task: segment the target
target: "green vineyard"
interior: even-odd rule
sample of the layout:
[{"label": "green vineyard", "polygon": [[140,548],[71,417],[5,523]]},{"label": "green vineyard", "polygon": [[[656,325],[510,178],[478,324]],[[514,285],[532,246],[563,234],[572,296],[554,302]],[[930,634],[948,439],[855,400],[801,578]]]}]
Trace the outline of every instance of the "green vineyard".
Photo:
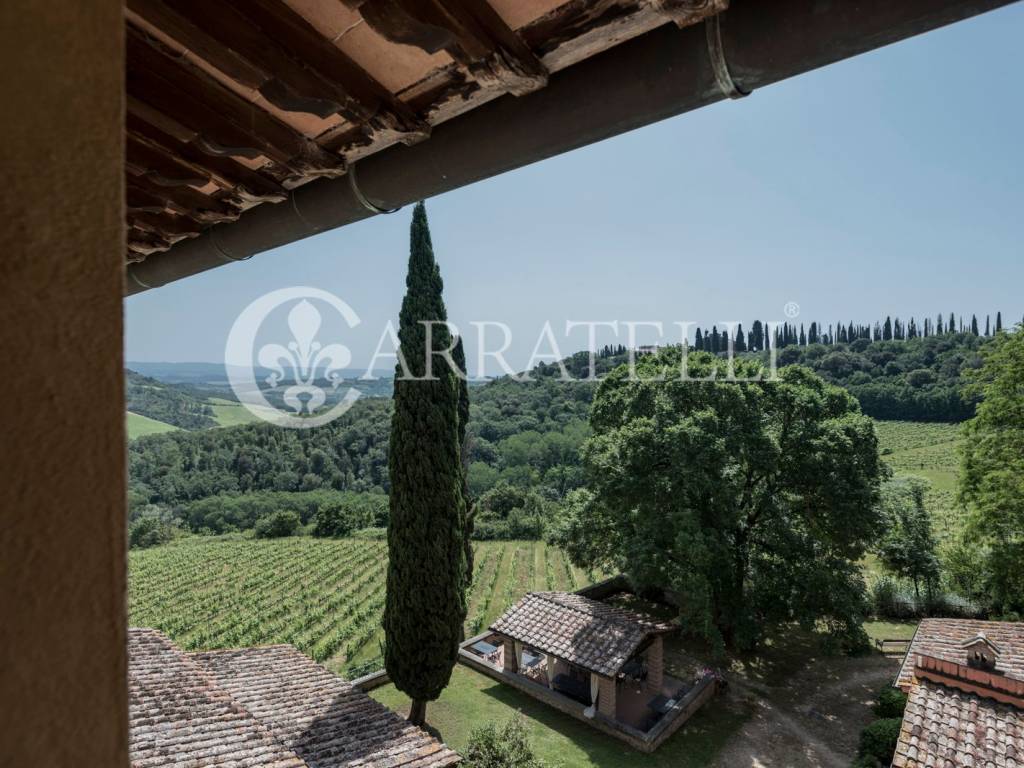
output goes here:
[{"label": "green vineyard", "polygon": [[[129,607],[131,625],[158,628],[189,651],[287,642],[336,671],[350,672],[379,657],[386,574],[386,545],[383,541],[318,539],[302,537],[264,541],[238,537],[191,538],[157,548],[130,552]],[[593,582],[593,577],[571,565],[560,550],[540,542],[502,542],[477,542],[466,630],[471,635],[488,626],[508,605],[530,590],[572,590]]]}]

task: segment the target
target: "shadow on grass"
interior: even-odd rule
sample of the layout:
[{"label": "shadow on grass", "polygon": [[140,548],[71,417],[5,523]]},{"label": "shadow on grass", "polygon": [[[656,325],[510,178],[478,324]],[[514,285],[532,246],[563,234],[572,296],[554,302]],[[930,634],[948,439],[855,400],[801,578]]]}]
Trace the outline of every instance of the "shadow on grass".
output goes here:
[{"label": "shadow on grass", "polygon": [[[516,689],[497,683],[481,688],[480,692],[511,710],[521,712],[523,716],[570,742],[588,758],[585,764],[599,768],[628,768],[646,766],[685,768],[708,765],[724,744],[746,719],[746,715],[730,710],[715,698],[705,706],[653,754],[644,753],[532,698]],[[566,759],[568,755],[550,754],[551,750],[541,743],[535,744],[538,754],[555,763]]]}]

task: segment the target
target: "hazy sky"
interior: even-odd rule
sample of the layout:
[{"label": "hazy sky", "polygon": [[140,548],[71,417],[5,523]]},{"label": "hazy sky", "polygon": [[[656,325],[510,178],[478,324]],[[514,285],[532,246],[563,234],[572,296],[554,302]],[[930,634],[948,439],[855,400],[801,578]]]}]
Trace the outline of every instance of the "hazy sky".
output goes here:
[{"label": "hazy sky", "polygon": [[[514,334],[507,356],[515,368],[523,368],[548,320],[564,353],[586,347],[586,330],[565,334],[565,320],[674,321],[781,320],[786,302],[800,304],[800,320],[873,322],[890,315],[993,314],[1018,321],[1024,313],[1024,110],[1018,98],[1024,73],[1024,5],[1019,4],[763,89],[741,101],[721,103],[431,199],[427,205],[450,318],[458,325],[490,320],[508,323]],[[332,292],[352,306],[363,322],[342,340],[352,351],[354,367],[366,366],[388,319],[396,319],[403,291],[411,207],[308,239],[126,300],[128,361],[222,361],[227,333],[238,314],[258,296],[278,288],[305,284]],[[471,367],[476,342],[469,332]]]}]

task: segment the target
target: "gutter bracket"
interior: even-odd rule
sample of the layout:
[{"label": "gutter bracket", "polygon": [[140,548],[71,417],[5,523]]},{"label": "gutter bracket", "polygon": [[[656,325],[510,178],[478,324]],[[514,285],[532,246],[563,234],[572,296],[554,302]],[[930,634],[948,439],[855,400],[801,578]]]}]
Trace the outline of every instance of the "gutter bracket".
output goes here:
[{"label": "gutter bracket", "polygon": [[380,214],[391,214],[400,210],[402,206],[391,208],[384,208],[374,203],[366,197],[359,187],[356,174],[356,164],[351,164],[348,169],[347,174],[350,189],[358,202],[365,208],[373,213]]},{"label": "gutter bracket", "polygon": [[216,236],[216,228],[212,227],[208,232],[208,238],[211,244],[215,249],[218,255],[227,262],[236,262],[245,261],[252,258],[253,254],[241,257],[234,257],[223,248],[218,242]]},{"label": "gutter bracket", "polygon": [[145,290],[154,288],[154,286],[147,284],[140,279],[135,272],[134,263],[130,263],[126,269],[126,273],[129,278]]},{"label": "gutter bracket", "polygon": [[732,78],[725,55],[721,37],[720,21],[721,13],[708,17],[705,21],[706,38],[709,57],[717,85],[725,96],[731,99],[738,99],[749,95],[750,91],[744,90]]}]

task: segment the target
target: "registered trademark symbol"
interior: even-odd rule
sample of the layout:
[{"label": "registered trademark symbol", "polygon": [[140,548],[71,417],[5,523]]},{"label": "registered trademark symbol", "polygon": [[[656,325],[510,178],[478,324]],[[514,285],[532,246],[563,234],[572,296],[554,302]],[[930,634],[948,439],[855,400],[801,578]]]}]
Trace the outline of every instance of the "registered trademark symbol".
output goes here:
[{"label": "registered trademark symbol", "polygon": [[791,301],[785,304],[783,309],[786,317],[793,319],[800,315],[800,307],[798,303]]}]

